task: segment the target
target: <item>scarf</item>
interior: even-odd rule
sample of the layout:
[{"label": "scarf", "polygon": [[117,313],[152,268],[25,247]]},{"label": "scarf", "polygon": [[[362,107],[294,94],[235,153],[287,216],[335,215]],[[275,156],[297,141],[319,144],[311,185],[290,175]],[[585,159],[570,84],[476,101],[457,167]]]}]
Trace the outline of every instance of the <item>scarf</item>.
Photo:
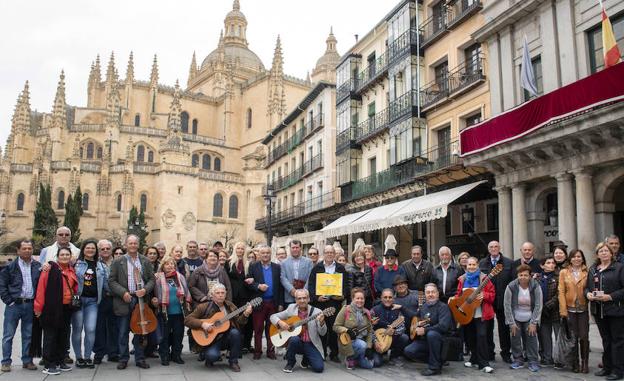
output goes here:
[{"label": "scarf", "polygon": [[357,307],[353,301],[350,305],[350,306],[352,310],[355,314],[356,324],[357,322],[357,327],[362,327],[364,324],[364,318],[363,320],[364,314],[364,308],[362,307]]},{"label": "scarf", "polygon": [[466,272],[465,281],[464,279],[463,287],[466,288],[475,288],[479,286],[480,282],[480,271],[478,270],[474,272]]},{"label": "scarf", "polygon": [[176,285],[176,297],[180,300],[180,304],[184,304],[182,302],[185,296],[185,292],[184,288],[180,279],[180,275],[176,270],[170,273],[166,273],[162,272],[159,277],[159,279],[161,290],[161,297],[160,304],[165,307],[169,306],[169,301],[170,297],[169,292],[170,292],[168,280],[173,278],[174,282]]},{"label": "scarf", "polygon": [[213,279],[218,277],[221,271],[221,265],[217,263],[217,267],[215,269],[211,270],[208,266],[206,262],[205,261],[202,265],[203,270],[207,277]]},{"label": "scarf", "polygon": [[42,312],[39,321],[42,328],[61,328],[63,325],[63,281],[64,283],[61,267],[55,262],[49,262],[50,266],[48,273],[48,279],[46,285],[44,294],[45,296]]}]

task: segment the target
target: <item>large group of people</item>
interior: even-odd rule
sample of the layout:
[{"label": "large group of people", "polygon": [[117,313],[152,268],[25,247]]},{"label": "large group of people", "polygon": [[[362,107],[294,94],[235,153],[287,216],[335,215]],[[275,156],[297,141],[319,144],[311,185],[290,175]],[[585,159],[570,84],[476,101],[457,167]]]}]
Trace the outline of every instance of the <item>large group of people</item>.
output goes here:
[{"label": "large group of people", "polygon": [[85,240],[78,248],[71,243],[71,231],[65,227],[58,228],[55,242],[34,258],[32,241],[25,239],[19,243],[17,259],[0,270],[0,296],[5,305],[1,371],[11,372],[13,338],[20,324],[23,369],[38,370],[33,359],[40,357],[44,374],[57,375],[76,368],[93,368],[104,361],[115,362],[119,371],[127,368],[132,353],[136,367],[147,369],[151,358],[158,358],[162,366],[185,363],[182,356],[185,335],[191,351],[209,368],[226,359],[231,371],[240,372],[239,358],[248,353],[257,361],[264,353],[268,359],[278,360],[276,345],[285,347],[283,372],[293,372],[301,355],[300,367],[323,373],[325,361],[344,363],[348,369],[369,369],[408,360],[426,362],[425,377],[440,374],[447,361],[464,361],[466,367],[493,373],[495,356],[494,329],[497,323],[499,356],[512,369],[526,368],[535,373],[542,367],[567,368],[576,373],[589,373],[589,336],[590,312],[599,330],[604,350],[597,375],[613,381],[624,378],[624,260],[618,236],[610,236],[596,246],[596,262],[587,264],[584,253],[576,248],[568,253],[564,243],[556,244],[551,255],[535,258],[535,246],[528,241],[519,248],[520,258],[515,261],[501,253],[498,241],[489,242],[487,255],[480,259],[465,252],[454,257],[449,247],[439,247],[437,266],[427,260],[422,246],[412,246],[409,260],[399,263],[399,252],[388,248],[380,261],[372,245],[359,246],[349,257],[341,248],[330,245],[306,249],[297,239],[274,251],[264,244],[252,248],[240,241],[229,252],[219,241],[212,245],[194,241],[168,248],[161,242],[140,251],[138,237],[130,234],[120,248],[105,240]]}]

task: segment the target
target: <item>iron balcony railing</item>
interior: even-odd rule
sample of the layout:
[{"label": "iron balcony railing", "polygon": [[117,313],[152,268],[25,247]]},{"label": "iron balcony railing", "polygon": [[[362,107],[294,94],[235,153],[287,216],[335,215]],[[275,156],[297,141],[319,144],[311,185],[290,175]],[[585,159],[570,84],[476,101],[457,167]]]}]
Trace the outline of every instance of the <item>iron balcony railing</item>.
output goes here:
[{"label": "iron balcony railing", "polygon": [[468,61],[461,64],[455,68],[448,72],[448,77],[449,95],[452,96],[460,92],[469,88],[473,85],[481,82],[485,80],[484,67],[483,69],[484,59],[481,53],[480,55]]},{"label": "iron balcony railing", "polygon": [[418,103],[417,99],[418,95],[416,90],[410,90],[398,98],[393,101],[389,103],[389,121],[390,123],[399,119],[406,115],[414,113]]},{"label": "iron balcony railing", "polygon": [[273,190],[278,191],[287,188],[295,184],[302,179],[304,171],[304,166],[302,165],[291,172],[285,176],[279,177],[271,183],[273,186]]},{"label": "iron balcony railing", "polygon": [[380,78],[386,72],[388,68],[388,53],[387,51],[378,57],[359,73],[356,83],[357,85],[356,91],[361,91],[368,87],[370,84],[374,83],[376,79]]},{"label": "iron balcony railing", "polygon": [[322,153],[315,156],[309,160],[304,163],[303,167],[303,175],[305,176],[323,167],[323,157]]},{"label": "iron balcony railing", "polygon": [[358,180],[352,183],[350,195],[343,194],[343,202],[357,199],[385,191],[389,189],[409,183],[418,178],[461,163],[461,160],[458,155],[458,141],[454,141],[447,144],[437,147],[432,148],[418,157],[414,157],[408,160],[393,166],[385,170]]},{"label": "iron balcony railing", "polygon": [[339,86],[337,90],[336,101],[337,104],[341,103],[344,99],[354,94],[358,86],[357,78],[351,78]]},{"label": "iron balcony railing", "polygon": [[301,127],[295,131],[294,135],[278,146],[274,149],[269,151],[268,160],[268,164],[271,164],[280,158],[289,153],[298,146],[316,131],[320,128],[324,126],[324,113],[319,113]]},{"label": "iron balcony railing", "polygon": [[[331,207],[336,203],[334,192],[331,191],[304,201],[279,211],[274,211],[271,215],[271,224],[276,225],[297,218],[299,218],[314,212]],[[255,225],[255,230],[264,230],[267,226],[267,218],[265,217],[256,220]]]},{"label": "iron balcony railing", "polygon": [[387,108],[372,116],[368,119],[358,124],[356,128],[357,133],[356,136],[356,142],[360,143],[377,135],[387,129],[389,124],[388,116],[389,114],[389,109]]},{"label": "iron balcony railing", "polygon": [[432,43],[443,35],[448,31],[447,22],[447,9],[443,6],[438,14],[433,15],[423,22],[421,29],[422,29],[422,34],[421,47],[425,47]]},{"label": "iron balcony railing", "polygon": [[357,137],[357,127],[350,127],[345,130],[339,133],[336,137],[336,155],[348,149],[357,147],[356,139]]},{"label": "iron balcony railing", "polygon": [[448,27],[449,29],[453,28],[473,15],[479,12],[483,7],[481,0],[456,0],[447,3],[448,9],[448,14],[447,18],[448,22]]},{"label": "iron balcony railing", "polygon": [[422,31],[419,31],[419,29],[414,27],[405,32],[395,39],[388,47],[387,54],[388,52],[388,60],[390,64],[401,58],[409,52],[412,54],[417,54],[422,55],[422,48],[419,52],[417,49],[417,45],[419,38],[421,43],[423,38]]},{"label": "iron balcony railing", "polygon": [[444,75],[425,85],[421,91],[421,106],[423,110],[424,110],[433,105],[448,97],[449,92],[448,73]]}]

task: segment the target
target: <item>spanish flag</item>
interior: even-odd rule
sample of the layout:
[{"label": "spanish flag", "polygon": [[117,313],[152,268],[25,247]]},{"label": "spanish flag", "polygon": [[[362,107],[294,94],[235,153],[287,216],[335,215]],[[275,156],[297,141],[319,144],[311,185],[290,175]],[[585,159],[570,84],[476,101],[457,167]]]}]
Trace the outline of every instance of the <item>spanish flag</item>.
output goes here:
[{"label": "spanish flag", "polygon": [[605,69],[615,65],[620,62],[621,53],[620,52],[614,36],[613,29],[609,18],[606,13],[604,5],[602,1],[600,1],[601,6],[602,10],[602,37],[604,56],[604,65]]}]

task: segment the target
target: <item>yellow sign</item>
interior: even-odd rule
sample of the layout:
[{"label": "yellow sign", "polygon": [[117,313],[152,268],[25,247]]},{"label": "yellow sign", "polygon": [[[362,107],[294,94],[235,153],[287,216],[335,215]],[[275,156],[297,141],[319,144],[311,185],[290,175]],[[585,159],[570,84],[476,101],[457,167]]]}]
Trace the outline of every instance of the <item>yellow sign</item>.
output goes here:
[{"label": "yellow sign", "polygon": [[316,296],[342,296],[343,274],[337,273],[333,274],[323,273],[318,273],[316,276]]}]

